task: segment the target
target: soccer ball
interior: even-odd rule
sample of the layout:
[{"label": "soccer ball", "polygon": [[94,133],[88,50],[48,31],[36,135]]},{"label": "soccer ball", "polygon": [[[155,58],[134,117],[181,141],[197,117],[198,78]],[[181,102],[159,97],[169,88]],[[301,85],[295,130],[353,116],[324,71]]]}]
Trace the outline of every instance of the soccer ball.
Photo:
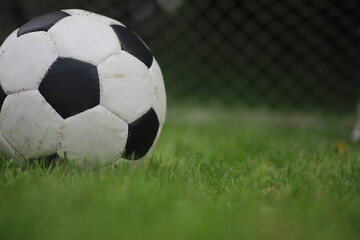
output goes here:
[{"label": "soccer ball", "polygon": [[0,48],[0,152],[13,159],[30,159],[58,157],[72,159],[78,166],[111,163],[120,158],[136,160],[141,159],[147,154],[159,135],[165,119],[166,107],[166,94],[161,69],[146,45],[137,35],[121,23],[110,18],[82,10],[73,9],[52,12],[33,19],[12,33],[5,41]]}]

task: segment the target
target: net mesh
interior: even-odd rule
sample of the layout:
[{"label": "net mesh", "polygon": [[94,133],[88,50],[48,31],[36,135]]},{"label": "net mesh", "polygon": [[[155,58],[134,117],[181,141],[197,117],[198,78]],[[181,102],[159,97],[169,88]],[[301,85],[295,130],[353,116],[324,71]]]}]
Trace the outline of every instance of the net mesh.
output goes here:
[{"label": "net mesh", "polygon": [[192,100],[204,102],[214,101],[226,104],[264,105],[272,107],[293,108],[325,108],[346,110],[354,108],[360,90],[359,71],[359,55],[360,2],[356,0],[338,1],[320,0],[316,1],[300,0],[287,1],[271,0],[224,0],[220,1],[210,0],[189,1],[185,0],[103,0],[99,1],[85,0],[70,1],[48,0],[41,1],[33,0],[1,0],[0,20],[3,24],[0,30],[1,42],[14,30],[32,18],[51,11],[70,8],[79,8],[99,13],[119,20],[132,29],[147,43],[162,67],[170,101],[177,102]]}]

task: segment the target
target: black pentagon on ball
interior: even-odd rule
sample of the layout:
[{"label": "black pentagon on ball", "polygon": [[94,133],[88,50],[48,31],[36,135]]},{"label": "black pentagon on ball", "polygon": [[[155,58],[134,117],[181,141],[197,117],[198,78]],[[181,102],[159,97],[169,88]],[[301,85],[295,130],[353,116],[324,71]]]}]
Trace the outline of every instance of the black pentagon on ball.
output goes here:
[{"label": "black pentagon on ball", "polygon": [[18,37],[24,34],[32,32],[41,31],[47,31],[56,23],[60,20],[65,17],[70,16],[68,13],[60,11],[55,11],[57,12],[53,12],[42,15],[33,19],[21,26],[17,33]]},{"label": "black pentagon on ball", "polygon": [[100,91],[97,67],[91,64],[69,58],[58,58],[49,69],[42,81],[39,87],[39,91],[50,105],[55,109],[57,113],[64,118],[69,117],[98,105],[100,100]]},{"label": "black pentagon on ball", "polygon": [[7,95],[6,94],[2,88],[1,86],[0,89],[0,110],[2,106],[5,99]]},{"label": "black pentagon on ball", "polygon": [[128,52],[137,58],[141,61],[142,61],[149,69],[152,64],[153,60],[153,56],[149,49],[148,48],[143,42],[136,34],[126,27],[119,25],[111,25],[119,40],[121,45],[121,49],[127,52]]},{"label": "black pentagon on ball", "polygon": [[159,127],[159,122],[156,113],[152,107],[149,111],[148,111],[138,119],[129,125],[128,130],[128,137],[123,158],[131,160],[136,160],[142,158],[149,150],[153,144],[157,134]]}]

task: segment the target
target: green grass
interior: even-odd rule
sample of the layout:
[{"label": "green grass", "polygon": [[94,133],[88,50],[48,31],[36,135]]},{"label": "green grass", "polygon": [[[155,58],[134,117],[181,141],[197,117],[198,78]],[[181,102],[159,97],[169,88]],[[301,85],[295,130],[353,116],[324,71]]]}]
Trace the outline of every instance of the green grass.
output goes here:
[{"label": "green grass", "polygon": [[176,108],[170,112],[160,140],[149,158],[137,164],[120,163],[117,167],[103,168],[95,171],[87,170],[79,171],[66,164],[48,168],[34,164],[21,169],[1,160],[0,185],[0,239],[52,240],[63,239],[207,239],[358,239],[360,232],[360,172],[359,145],[347,142],[353,119],[351,115],[270,112],[262,110],[236,109],[221,110],[214,108]]}]

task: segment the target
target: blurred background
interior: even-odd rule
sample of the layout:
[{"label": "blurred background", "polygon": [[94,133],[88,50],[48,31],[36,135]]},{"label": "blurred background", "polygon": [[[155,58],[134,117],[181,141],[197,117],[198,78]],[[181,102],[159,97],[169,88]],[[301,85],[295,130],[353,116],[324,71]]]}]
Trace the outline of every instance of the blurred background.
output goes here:
[{"label": "blurred background", "polygon": [[323,0],[312,1],[308,0],[281,1],[277,0],[223,0],[219,1],[211,0],[78,0],[71,1],[60,0],[0,0],[0,42],[15,29],[34,17],[52,11],[70,8],[79,8],[105,15],[121,21],[136,32],[148,45],[161,65],[166,83],[169,104],[196,102],[203,103],[214,103],[228,106],[233,105],[287,109],[314,109],[347,111],[355,109],[357,99],[360,95],[360,2],[356,0],[337,1]]}]

